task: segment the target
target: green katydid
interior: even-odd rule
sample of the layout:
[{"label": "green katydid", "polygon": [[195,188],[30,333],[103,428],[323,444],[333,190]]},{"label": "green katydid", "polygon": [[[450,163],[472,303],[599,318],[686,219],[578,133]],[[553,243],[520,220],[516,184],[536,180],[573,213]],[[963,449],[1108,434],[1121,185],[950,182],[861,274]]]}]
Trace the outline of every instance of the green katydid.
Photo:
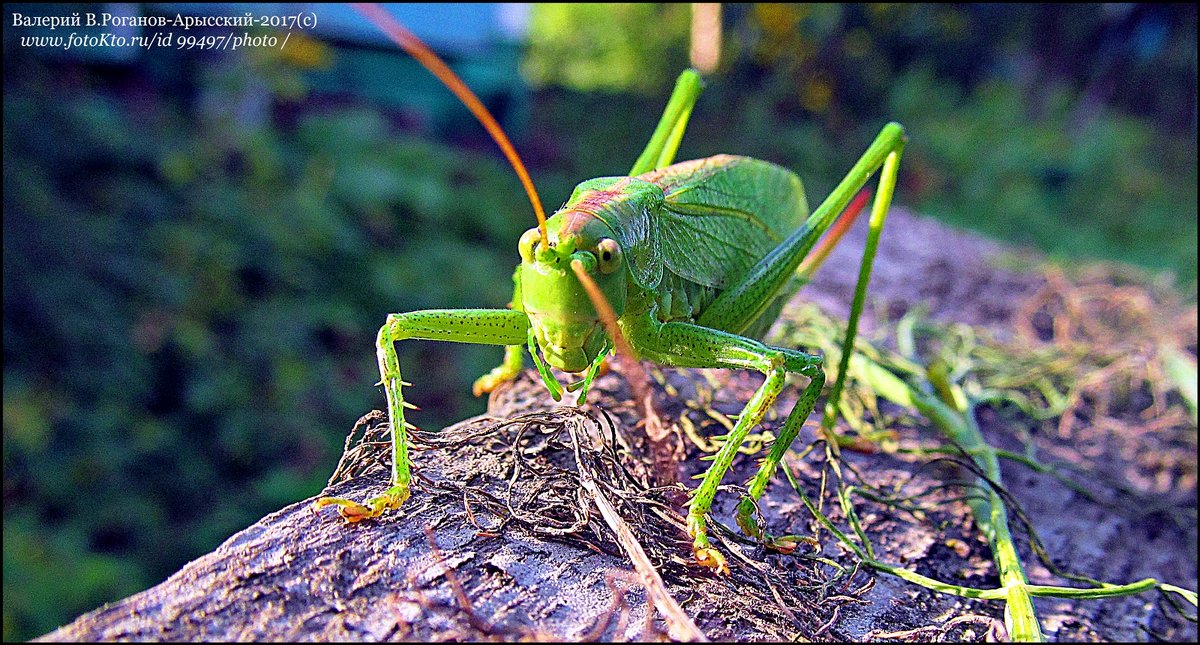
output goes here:
[{"label": "green katydid", "polygon": [[[504,362],[475,383],[477,395],[519,375],[527,351],[553,397],[561,398],[562,389],[549,367],[584,376],[567,387],[584,395],[615,344],[586,288],[593,282],[615,315],[619,333],[638,358],[669,366],[752,369],[767,377],[745,407],[690,500],[686,523],[697,563],[727,573],[726,561],[708,542],[706,519],[719,485],[745,437],[758,424],[782,390],[786,373],[800,374],[810,379],[737,508],[738,523],[747,534],[772,544],[754,517],[755,505],[797,433],[814,408],[825,382],[821,357],[793,349],[767,346],[759,340],[819,261],[802,263],[873,173],[882,168],[871,217],[869,236],[844,347],[852,346],[877,240],[894,191],[899,160],[906,140],[902,126],[890,122],[825,201],[809,215],[802,182],[793,172],[765,161],[726,155],[672,164],[702,84],[697,71],[683,71],[655,132],[627,176],[598,178],[578,184],[566,205],[546,220],[530,184],[526,183],[540,224],[521,236],[511,309],[428,310],[390,315],[378,334],[377,352],[392,432],[392,487],[364,503],[341,498],[320,498],[316,506],[337,505],[342,516],[352,523],[400,507],[409,496],[410,465],[402,377],[394,342],[419,339],[506,346]],[[524,182],[527,175],[494,121],[471,105],[479,102],[435,56],[385,12],[363,7],[363,12],[463,98],[501,145]],[[830,399],[835,402],[847,369],[842,365]],[[832,419],[836,406],[831,404],[825,416]]]}]

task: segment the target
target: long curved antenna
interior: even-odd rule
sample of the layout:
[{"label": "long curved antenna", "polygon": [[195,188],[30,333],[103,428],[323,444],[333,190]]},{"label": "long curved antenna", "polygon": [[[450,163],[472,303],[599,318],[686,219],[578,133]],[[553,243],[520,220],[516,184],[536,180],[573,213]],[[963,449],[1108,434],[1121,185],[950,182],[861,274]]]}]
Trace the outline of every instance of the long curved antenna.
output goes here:
[{"label": "long curved antenna", "polygon": [[534,209],[543,247],[547,246],[546,218],[543,206],[523,163],[505,133],[479,99],[449,67],[419,39],[405,28],[388,12],[376,4],[368,3],[352,3],[353,7],[433,74],[449,89],[453,92],[481,123],[504,153],[520,180]]},{"label": "long curved antenna", "polygon": [[649,394],[648,377],[638,361],[638,355],[621,332],[614,310],[602,291],[587,272],[582,262],[576,259],[571,261],[570,265],[596,310],[602,323],[612,339],[617,350],[617,359],[621,364],[637,400],[646,400]]}]

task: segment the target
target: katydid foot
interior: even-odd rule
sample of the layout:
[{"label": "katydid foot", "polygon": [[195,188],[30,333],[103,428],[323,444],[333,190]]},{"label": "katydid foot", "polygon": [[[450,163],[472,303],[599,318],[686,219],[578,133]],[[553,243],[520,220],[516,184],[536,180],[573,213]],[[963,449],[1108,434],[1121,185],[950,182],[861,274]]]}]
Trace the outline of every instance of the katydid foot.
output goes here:
[{"label": "katydid foot", "polygon": [[738,504],[735,517],[737,523],[744,535],[756,540],[766,548],[784,554],[791,554],[797,547],[802,539],[796,536],[773,536],[765,532],[758,520],[759,510],[757,504],[751,496],[743,496]]},{"label": "katydid foot", "polygon": [[712,569],[718,575],[728,576],[730,571],[724,556],[710,545],[703,516],[689,513],[687,520],[687,528],[689,536],[693,538],[693,553],[697,563],[701,566]]},{"label": "katydid foot", "polygon": [[398,485],[390,488],[381,495],[367,500],[363,504],[345,498],[331,497],[323,497],[316,500],[313,506],[314,511],[329,505],[335,505],[339,507],[338,512],[347,523],[356,523],[362,520],[378,517],[388,510],[396,510],[408,499],[410,492],[407,485]]},{"label": "katydid foot", "polygon": [[505,364],[497,367],[475,380],[472,386],[472,392],[474,396],[479,397],[484,395],[490,393],[503,383],[514,380],[520,371],[510,371]]},{"label": "katydid foot", "polygon": [[506,346],[505,356],[502,363],[474,381],[472,388],[473,395],[478,397],[491,392],[500,385],[506,382],[514,380],[521,372],[523,365],[523,345]]}]

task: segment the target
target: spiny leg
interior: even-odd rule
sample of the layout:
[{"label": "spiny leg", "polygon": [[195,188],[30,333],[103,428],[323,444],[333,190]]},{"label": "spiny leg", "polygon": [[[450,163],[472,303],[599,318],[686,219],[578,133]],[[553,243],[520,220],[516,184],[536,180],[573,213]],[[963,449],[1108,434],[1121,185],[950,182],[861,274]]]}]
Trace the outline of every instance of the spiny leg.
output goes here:
[{"label": "spiny leg", "polygon": [[[823,424],[826,434],[832,435],[831,429],[836,413],[836,402],[845,379],[846,369],[865,295],[866,286],[882,226],[894,191],[899,160],[906,141],[903,126],[889,122],[846,176],[803,225],[755,265],[738,281],[731,285],[703,312],[698,322],[703,326],[734,331],[743,331],[756,321],[780,293],[787,294],[787,284],[803,283],[820,264],[820,256],[804,266],[797,275],[798,268],[815,244],[876,170],[882,169],[876,198],[872,211],[870,232],[845,340],[842,362]],[[739,504],[738,523],[748,534],[770,542],[753,517],[754,505],[806,419],[810,415],[825,378],[822,372],[819,376],[808,374],[814,380],[805,390],[789,417],[770,454],[749,484],[751,494]],[[739,423],[740,437],[730,436],[740,441],[749,428]],[[721,451],[737,449],[728,445]]]},{"label": "spiny leg", "polygon": [[[660,323],[648,318],[627,328],[631,342],[644,357],[664,364],[682,367],[715,367],[757,370],[765,374],[766,379],[746,405],[733,429],[725,438],[725,443],[716,454],[705,458],[713,462],[703,476],[702,482],[693,492],[687,519],[688,532],[693,539],[693,552],[699,564],[716,569],[718,573],[729,573],[724,558],[708,543],[706,514],[710,511],[719,484],[750,430],[758,425],[783,388],[786,373],[798,373],[810,378],[810,383],[806,386],[769,458],[751,481],[751,495],[756,499],[773,473],[775,465],[813,409],[825,381],[820,357],[789,349],[771,347],[752,339],[688,323]],[[760,530],[752,535],[762,536]]]},{"label": "spiny leg", "polygon": [[[838,438],[833,436],[832,428],[838,413],[838,403],[845,380],[848,365],[865,299],[865,295],[882,228],[894,193],[898,167],[904,144],[902,137],[884,159],[877,192],[869,224],[869,230],[844,341],[837,377],[828,397],[821,428],[836,450]],[[756,503],[814,406],[819,387],[809,400],[807,388],[787,419],[770,452],[753,478],[747,483],[748,495],[740,501],[737,511],[737,522],[746,534],[761,540],[769,546],[785,550],[791,546],[788,542],[778,541],[764,532],[755,518]],[[801,268],[805,279],[818,268],[825,257],[821,257]],[[824,382],[824,373],[819,379]]]},{"label": "spiny leg", "polygon": [[523,359],[524,347],[519,345],[506,346],[504,358],[501,364],[479,378],[473,383],[472,390],[474,396],[478,397],[491,392],[502,383],[512,380],[518,376],[523,366]]},{"label": "spiny leg", "polygon": [[777,295],[791,293],[787,284],[800,285],[819,267],[822,257],[799,268],[817,241],[875,172],[881,169],[878,189],[872,211],[869,234],[845,336],[841,361],[822,424],[822,430],[836,448],[832,429],[837,413],[837,406],[846,376],[846,371],[865,297],[866,288],[883,224],[894,192],[900,158],[907,139],[903,127],[895,122],[886,125],[845,177],[802,226],[751,268],[741,279],[728,287],[703,313],[698,321],[702,325],[735,331],[743,331],[759,318]]},{"label": "spiny leg", "polygon": [[794,543],[777,540],[763,531],[756,518],[757,502],[761,497],[767,485],[805,422],[811,415],[826,379],[823,370],[818,369],[811,377],[811,382],[802,393],[786,420],[783,428],[778,434],[767,457],[763,459],[758,471],[747,483],[747,495],[742,498],[737,508],[736,519],[739,526],[746,535],[760,540],[768,546],[788,553],[794,547]]},{"label": "spiny leg", "polygon": [[[865,299],[866,290],[883,225],[888,212],[896,183],[898,166],[905,140],[901,137],[884,159],[869,225],[868,235],[842,349],[842,354],[836,378],[827,400],[821,429],[836,451],[840,438],[834,436],[832,429],[837,417],[841,391],[844,385],[849,361]],[[736,519],[745,534],[759,539],[769,546],[787,551],[792,545],[786,541],[779,541],[765,533],[759,525],[755,514],[757,502],[815,404],[818,389],[810,400],[806,397],[810,393],[807,388],[786,421],[784,427],[755,476],[747,483],[748,495],[739,502]],[[802,279],[807,280],[823,260],[823,255],[812,262],[805,262]],[[824,383],[824,373],[819,378]]]},{"label": "spiny leg", "polygon": [[409,496],[410,470],[406,429],[411,427],[404,418],[404,407],[414,407],[403,399],[402,389],[403,381],[394,344],[397,340],[420,339],[495,345],[514,345],[524,340],[529,326],[528,318],[519,310],[431,310],[389,315],[377,338],[377,356],[386,397],[392,437],[392,463],[391,486],[381,495],[360,503],[345,498],[323,497],[316,501],[314,507],[318,509],[327,505],[338,505],[340,515],[349,522],[376,517],[388,510],[399,508]]}]

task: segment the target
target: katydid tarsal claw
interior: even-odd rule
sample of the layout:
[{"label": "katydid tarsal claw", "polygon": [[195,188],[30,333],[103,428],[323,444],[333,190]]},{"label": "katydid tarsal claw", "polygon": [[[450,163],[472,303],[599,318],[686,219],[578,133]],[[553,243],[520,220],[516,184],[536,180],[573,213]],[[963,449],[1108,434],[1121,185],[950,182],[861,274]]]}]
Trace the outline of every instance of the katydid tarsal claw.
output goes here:
[{"label": "katydid tarsal claw", "polygon": [[[545,220],[534,192],[529,190],[539,224],[521,236],[511,309],[430,310],[390,315],[378,335],[377,352],[392,430],[392,487],[364,504],[338,498],[322,498],[318,505],[336,504],[345,518],[354,522],[399,507],[409,496],[410,469],[400,367],[393,343],[400,340],[425,339],[506,346],[504,362],[474,384],[478,395],[518,376],[527,350],[551,393],[558,399],[563,391],[549,367],[584,374],[582,382],[567,387],[587,389],[605,355],[613,350],[615,339],[602,322],[598,309],[610,307],[620,334],[636,358],[676,367],[751,369],[767,377],[748,403],[692,495],[686,521],[697,563],[726,573],[725,559],[709,543],[705,521],[719,485],[745,437],[761,420],[784,386],[786,373],[801,374],[809,379],[737,509],[737,521],[745,532],[769,545],[773,542],[755,520],[755,505],[802,425],[812,412],[826,380],[821,357],[790,348],[770,347],[759,340],[825,255],[813,248],[875,172],[881,170],[854,307],[860,311],[873,253],[892,195],[906,135],[898,123],[888,123],[834,191],[810,215],[800,177],[785,168],[757,159],[726,155],[672,164],[702,84],[697,71],[683,71],[651,140],[627,176],[592,179],[578,185],[564,207]],[[463,84],[389,15],[373,8],[363,12],[451,87],[489,128],[525,183],[526,174],[506,140]],[[858,315],[852,315],[844,346],[852,347]],[[843,223],[854,216],[861,199],[842,218]],[[836,404],[829,405],[826,417],[836,414]],[[832,391],[840,391],[841,371]]]}]

